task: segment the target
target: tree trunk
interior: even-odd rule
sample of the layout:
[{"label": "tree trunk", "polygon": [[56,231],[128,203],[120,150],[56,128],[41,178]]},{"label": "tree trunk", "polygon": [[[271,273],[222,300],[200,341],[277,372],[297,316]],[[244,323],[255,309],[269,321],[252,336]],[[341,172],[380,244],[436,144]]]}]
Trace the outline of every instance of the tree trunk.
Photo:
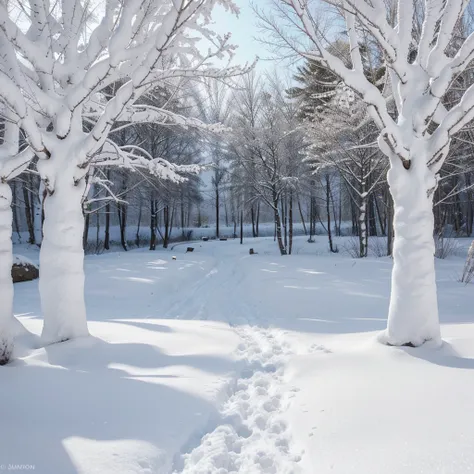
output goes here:
[{"label": "tree trunk", "polygon": [[251,207],[251,213],[252,231],[252,235],[255,239],[256,236],[255,221],[255,211],[253,205]]},{"label": "tree trunk", "polygon": [[140,232],[142,213],[142,199],[140,195],[139,202],[139,208],[138,219],[136,235],[135,243],[137,247],[140,247]]},{"label": "tree trunk", "polygon": [[438,314],[437,295],[435,278],[434,255],[435,249],[433,235],[434,225],[433,202],[433,193],[428,197],[428,190],[436,186],[435,175],[425,165],[424,156],[418,160],[413,160],[410,170],[405,170],[399,159],[394,159],[388,175],[388,180],[394,203],[394,231],[392,287],[387,328],[382,338],[384,342],[394,345],[410,345],[417,346],[431,340],[437,343],[441,343]]},{"label": "tree trunk", "polygon": [[353,236],[357,236],[359,235],[358,216],[357,207],[357,203],[354,202],[354,199],[350,199],[351,206],[351,210],[352,228],[352,234]]},{"label": "tree trunk", "polygon": [[278,244],[281,255],[287,255],[287,252],[285,247],[283,243],[282,235],[282,231],[280,214],[277,207],[276,207],[274,211],[275,223],[275,234]]},{"label": "tree trunk", "polygon": [[[19,226],[17,205],[12,205],[13,225],[18,237],[19,242],[21,242],[21,235]],[[16,187],[16,182],[12,180],[11,187],[13,199],[12,197],[12,203],[16,203],[16,194],[17,196]]]},{"label": "tree trunk", "polygon": [[90,212],[86,212],[89,210],[87,209],[83,209],[84,224],[83,235],[83,249],[86,250],[87,246],[89,233],[90,223]]},{"label": "tree trunk", "polygon": [[163,210],[163,218],[164,222],[165,232],[163,239],[163,248],[168,248],[169,238],[170,214],[169,216],[169,206],[165,206]]},{"label": "tree trunk", "polygon": [[175,213],[176,207],[173,205],[170,218],[169,220],[170,222],[169,229],[169,233],[168,240],[170,240],[172,235],[173,225],[175,217]]},{"label": "tree trunk", "polygon": [[284,245],[285,249],[288,249],[288,237],[287,216],[287,207],[286,194],[284,201],[283,198],[281,203],[282,215],[282,219],[284,235]]},{"label": "tree trunk", "polygon": [[332,206],[331,207],[333,212],[334,228],[334,229],[336,236],[340,236],[340,232],[337,224],[337,220],[336,205],[333,194],[332,188],[328,182],[328,187],[330,195],[330,201],[332,202]]},{"label": "tree trunk", "polygon": [[126,238],[126,219],[124,215],[124,211],[122,203],[117,203],[117,212],[119,223],[120,233],[120,237],[122,248],[126,251],[128,251],[127,243]]},{"label": "tree trunk", "polygon": [[473,205],[472,201],[473,195],[472,189],[470,188],[471,184],[471,178],[470,173],[465,173],[465,182],[468,189],[466,193],[467,202],[466,205],[466,235],[471,237],[473,229],[473,220],[474,216],[473,209]]},{"label": "tree trunk", "polygon": [[[121,244],[124,250],[128,252],[127,233],[128,204],[125,202],[118,202],[117,207],[120,229],[120,234]],[[126,192],[128,184],[128,174],[123,174],[121,186],[122,196],[121,196],[125,201],[126,197]]]},{"label": "tree trunk", "polygon": [[104,245],[104,249],[109,251],[110,247],[110,214],[111,210],[110,206],[110,202],[107,202],[105,209],[105,214],[106,212],[105,219],[105,230]]},{"label": "tree trunk", "polygon": [[368,198],[368,214],[369,232],[370,236],[377,236],[376,214],[375,209],[374,198],[374,194],[371,194]]},{"label": "tree trunk", "polygon": [[219,223],[219,204],[220,206],[219,199],[219,190],[216,186],[215,193],[215,199],[216,205],[215,209],[216,221],[216,238],[218,239],[220,238]]},{"label": "tree trunk", "polygon": [[78,183],[74,185],[74,171],[66,170],[56,176],[54,193],[46,196],[44,200],[44,210],[45,218],[43,226],[43,240],[40,252],[40,260],[41,276],[39,282],[39,289],[44,322],[42,337],[43,341],[48,344],[88,335],[84,294],[84,253],[82,245],[82,240],[84,225],[84,218],[82,210],[82,200],[86,185],[85,179],[81,179]]},{"label": "tree trunk", "polygon": [[364,191],[361,197],[361,202],[359,212],[359,257],[363,258],[367,256],[367,223],[366,219],[367,203],[367,196],[364,189]]},{"label": "tree trunk", "polygon": [[156,206],[153,197],[150,201],[150,245],[149,249],[152,250],[156,250]]},{"label": "tree trunk", "polygon": [[227,200],[228,196],[226,194],[224,197],[224,202],[225,220],[225,224],[228,229],[229,226],[229,220],[228,211]]},{"label": "tree trunk", "polygon": [[44,237],[44,228],[45,214],[45,210],[44,205],[47,194],[47,190],[43,188],[41,194],[41,203],[40,201],[41,207],[41,217],[40,221],[41,239],[42,241]]},{"label": "tree trunk", "polygon": [[339,197],[338,216],[338,236],[341,236],[342,234],[342,201],[343,195],[342,197],[342,192],[341,177],[339,180]]},{"label": "tree trunk", "polygon": [[12,211],[11,207],[12,201],[12,192],[8,184],[0,182],[0,302],[0,365],[6,364],[10,359],[13,348],[12,321],[13,319],[13,296],[14,292],[11,272],[13,261],[12,232]]},{"label": "tree trunk", "polygon": [[[33,203],[30,197],[30,192],[24,182],[22,186],[25,208],[25,213],[27,228],[28,228],[29,238],[28,243],[32,245],[36,244],[36,238],[34,224],[34,220]],[[29,178],[27,182],[31,185]]]},{"label": "tree trunk", "polygon": [[304,233],[306,236],[307,234],[307,230],[304,217],[302,210],[300,199],[298,194],[298,198],[297,199],[299,212],[303,227]]},{"label": "tree trunk", "polygon": [[260,210],[260,202],[257,203],[256,221],[256,237],[260,236],[259,235],[259,228]]},{"label": "tree trunk", "polygon": [[393,201],[391,195],[388,196],[387,213],[387,225],[386,223],[387,231],[387,256],[391,256],[393,252],[393,234],[394,236],[393,229]]},{"label": "tree trunk", "polygon": [[386,236],[386,225],[383,214],[382,213],[380,209],[380,208],[376,194],[374,192],[374,202],[377,216],[380,228],[380,231],[382,236]]},{"label": "tree trunk", "polygon": [[99,252],[100,236],[100,214],[99,210],[96,210],[96,251]]},{"label": "tree trunk", "polygon": [[294,192],[290,191],[289,204],[289,248],[288,252],[290,256],[292,252],[293,236],[293,193]]},{"label": "tree trunk", "polygon": [[287,253],[286,247],[284,246],[282,236],[282,230],[281,219],[278,207],[278,198],[275,190],[273,190],[273,206],[274,210],[275,230],[275,239],[277,240],[279,248],[281,255],[286,255]]},{"label": "tree trunk", "polygon": [[182,238],[184,241],[185,235],[185,219],[184,202],[183,198],[184,200],[183,194],[181,194],[180,211],[180,218],[181,228]]},{"label": "tree trunk", "polygon": [[243,209],[241,209],[240,216],[240,244],[243,244]]},{"label": "tree trunk", "polygon": [[119,202],[121,203],[117,203],[118,219],[119,217],[120,234],[121,244],[124,250],[128,252],[128,247],[126,235],[127,219],[127,205],[124,203]]},{"label": "tree trunk", "polygon": [[333,243],[331,227],[331,213],[330,198],[331,194],[330,181],[329,175],[325,175],[326,181],[326,201],[327,223],[327,227],[329,246],[331,252],[333,253],[337,253],[337,247],[335,250]]}]

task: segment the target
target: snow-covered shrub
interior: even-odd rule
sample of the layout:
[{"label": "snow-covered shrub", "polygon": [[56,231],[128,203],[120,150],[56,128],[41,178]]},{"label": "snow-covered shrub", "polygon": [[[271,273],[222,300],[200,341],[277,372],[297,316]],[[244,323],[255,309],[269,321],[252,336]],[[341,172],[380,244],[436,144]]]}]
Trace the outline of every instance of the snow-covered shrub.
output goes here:
[{"label": "snow-covered shrub", "polygon": [[458,242],[455,238],[451,237],[446,237],[441,234],[436,236],[435,237],[435,257],[440,259],[444,259],[450,256],[456,255],[459,251],[460,247]]},{"label": "snow-covered shrub", "polygon": [[474,277],[474,241],[473,241],[470,246],[468,252],[467,258],[464,267],[462,275],[460,281],[466,284],[470,283]]},{"label": "snow-covered shrub", "polygon": [[360,243],[358,238],[356,237],[349,237],[343,246],[343,251],[349,255],[353,258],[360,258]]},{"label": "snow-covered shrub", "polygon": [[387,249],[388,245],[386,237],[375,237],[369,239],[369,254],[379,258],[382,257],[386,257],[388,254]]}]

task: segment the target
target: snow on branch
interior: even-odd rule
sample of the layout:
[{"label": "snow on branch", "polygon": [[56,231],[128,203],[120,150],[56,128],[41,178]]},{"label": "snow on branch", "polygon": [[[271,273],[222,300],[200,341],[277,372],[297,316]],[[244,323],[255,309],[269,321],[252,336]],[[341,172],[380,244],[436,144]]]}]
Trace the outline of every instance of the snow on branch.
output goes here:
[{"label": "snow on branch", "polygon": [[112,140],[108,139],[94,161],[94,167],[115,166],[128,169],[132,171],[138,169],[146,170],[150,174],[161,179],[169,180],[176,183],[187,181],[186,175],[199,174],[202,170],[202,166],[198,165],[176,165],[161,157],[153,157],[143,148],[133,145],[118,146]]},{"label": "snow on branch", "polygon": [[[392,159],[400,159],[405,169],[409,169],[413,161],[422,159],[433,172],[439,171],[448,153],[451,137],[474,118],[474,86],[468,87],[459,97],[457,103],[447,106],[444,99],[458,77],[463,73],[474,58],[474,32],[461,42],[462,34],[457,32],[467,6],[468,0],[426,0],[423,11],[415,7],[415,0],[398,0],[393,25],[389,23],[388,7],[380,0],[327,0],[326,2],[343,12],[350,46],[351,66],[347,65],[323,43],[324,36],[311,12],[310,2],[306,0],[280,0],[297,18],[299,30],[311,40],[312,49],[299,51],[302,56],[321,64],[339,77],[363,99],[372,118],[380,130],[379,144],[383,152]],[[390,110],[388,96],[367,72],[361,48],[373,48],[373,42],[383,55],[379,68],[383,67],[390,80],[390,94],[396,107],[396,111]],[[414,36],[414,24],[421,19],[422,24],[420,37]]]},{"label": "snow on branch", "polygon": [[[235,48],[230,41],[230,35],[219,36],[212,30],[211,11],[218,4],[235,13],[239,11],[232,0],[126,0],[107,0],[96,6],[80,0],[65,0],[58,2],[29,2],[0,0],[0,104],[8,108],[15,123],[24,131],[28,145],[43,163],[40,167],[50,187],[54,186],[53,174],[61,167],[49,163],[71,159],[78,170],[75,174],[75,182],[87,175],[87,168],[97,162],[101,164],[109,160],[123,164],[139,159],[129,151],[119,150],[110,145],[109,136],[117,122],[146,123],[191,127],[215,133],[225,129],[217,124],[206,124],[194,118],[189,118],[172,110],[143,105],[143,97],[158,86],[164,87],[177,80],[196,81],[209,77],[224,80],[246,73],[252,66],[239,67],[226,64],[219,66],[216,62],[233,56]],[[147,162],[151,172],[175,180],[182,179],[181,170],[165,160]],[[209,45],[207,51],[200,45],[204,42]],[[64,151],[73,148],[74,154]],[[112,95],[108,95],[111,88],[115,89]]]}]

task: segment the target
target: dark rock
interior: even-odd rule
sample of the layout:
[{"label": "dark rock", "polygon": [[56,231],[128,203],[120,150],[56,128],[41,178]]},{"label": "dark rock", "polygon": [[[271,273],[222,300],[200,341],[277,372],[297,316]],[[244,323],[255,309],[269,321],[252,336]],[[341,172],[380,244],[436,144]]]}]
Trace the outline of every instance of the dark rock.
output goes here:
[{"label": "dark rock", "polygon": [[14,283],[20,282],[29,281],[39,278],[39,270],[37,266],[30,261],[20,256],[14,256],[14,262],[12,268],[12,278]]}]

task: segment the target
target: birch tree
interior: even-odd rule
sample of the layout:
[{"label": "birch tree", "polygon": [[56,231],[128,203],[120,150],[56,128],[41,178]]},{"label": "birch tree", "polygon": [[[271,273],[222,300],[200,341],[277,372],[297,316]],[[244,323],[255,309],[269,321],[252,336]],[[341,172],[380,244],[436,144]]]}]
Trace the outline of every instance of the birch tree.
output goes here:
[{"label": "birch tree", "polygon": [[[368,106],[372,118],[380,130],[378,142],[380,148],[390,161],[388,180],[394,203],[394,222],[395,238],[393,250],[394,263],[387,329],[381,339],[388,344],[418,346],[427,341],[441,342],[434,267],[433,214],[433,196],[437,186],[438,174],[448,154],[452,136],[474,117],[474,87],[470,86],[450,108],[443,106],[443,99],[458,75],[466,69],[474,57],[474,34],[469,35],[464,41],[455,41],[454,32],[469,2],[465,0],[425,0],[424,9],[415,8],[415,0],[398,0],[396,20],[391,24],[387,4],[380,0],[346,0],[330,2],[343,11],[351,54],[351,67],[347,66],[337,57],[327,50],[308,0],[280,0],[277,5],[310,42],[310,49],[304,49],[281,29],[277,30],[281,37],[287,39],[289,44],[306,58],[320,63],[330,70],[361,96]],[[391,115],[386,95],[365,76],[360,45],[365,37],[370,37],[384,59],[387,77],[396,110]],[[421,34],[413,35],[414,26],[421,21]]]},{"label": "birch tree", "polygon": [[[0,60],[0,100],[25,135],[29,151],[39,158],[37,167],[46,191],[44,233],[40,256],[41,276],[39,285],[44,322],[42,338],[47,344],[88,334],[85,305],[82,238],[83,226],[82,202],[86,189],[86,178],[97,156],[104,156],[104,148],[109,159],[121,153],[107,139],[116,122],[154,122],[185,125],[197,125],[196,119],[191,121],[168,110],[141,103],[140,98],[158,85],[180,78],[194,79],[205,76],[224,78],[239,72],[239,68],[215,67],[211,61],[233,51],[227,37],[216,36],[209,27],[212,9],[217,3],[235,12],[236,8],[231,0],[107,0],[96,5],[86,0],[34,1],[14,1],[0,0],[0,39],[2,46]],[[153,162],[154,169],[163,177],[178,179],[181,170],[162,160]],[[113,84],[121,84],[110,101],[101,93]],[[204,38],[211,47],[202,55],[197,46],[198,38]],[[94,6],[95,19],[89,14]],[[83,126],[86,117],[89,125]]]}]

